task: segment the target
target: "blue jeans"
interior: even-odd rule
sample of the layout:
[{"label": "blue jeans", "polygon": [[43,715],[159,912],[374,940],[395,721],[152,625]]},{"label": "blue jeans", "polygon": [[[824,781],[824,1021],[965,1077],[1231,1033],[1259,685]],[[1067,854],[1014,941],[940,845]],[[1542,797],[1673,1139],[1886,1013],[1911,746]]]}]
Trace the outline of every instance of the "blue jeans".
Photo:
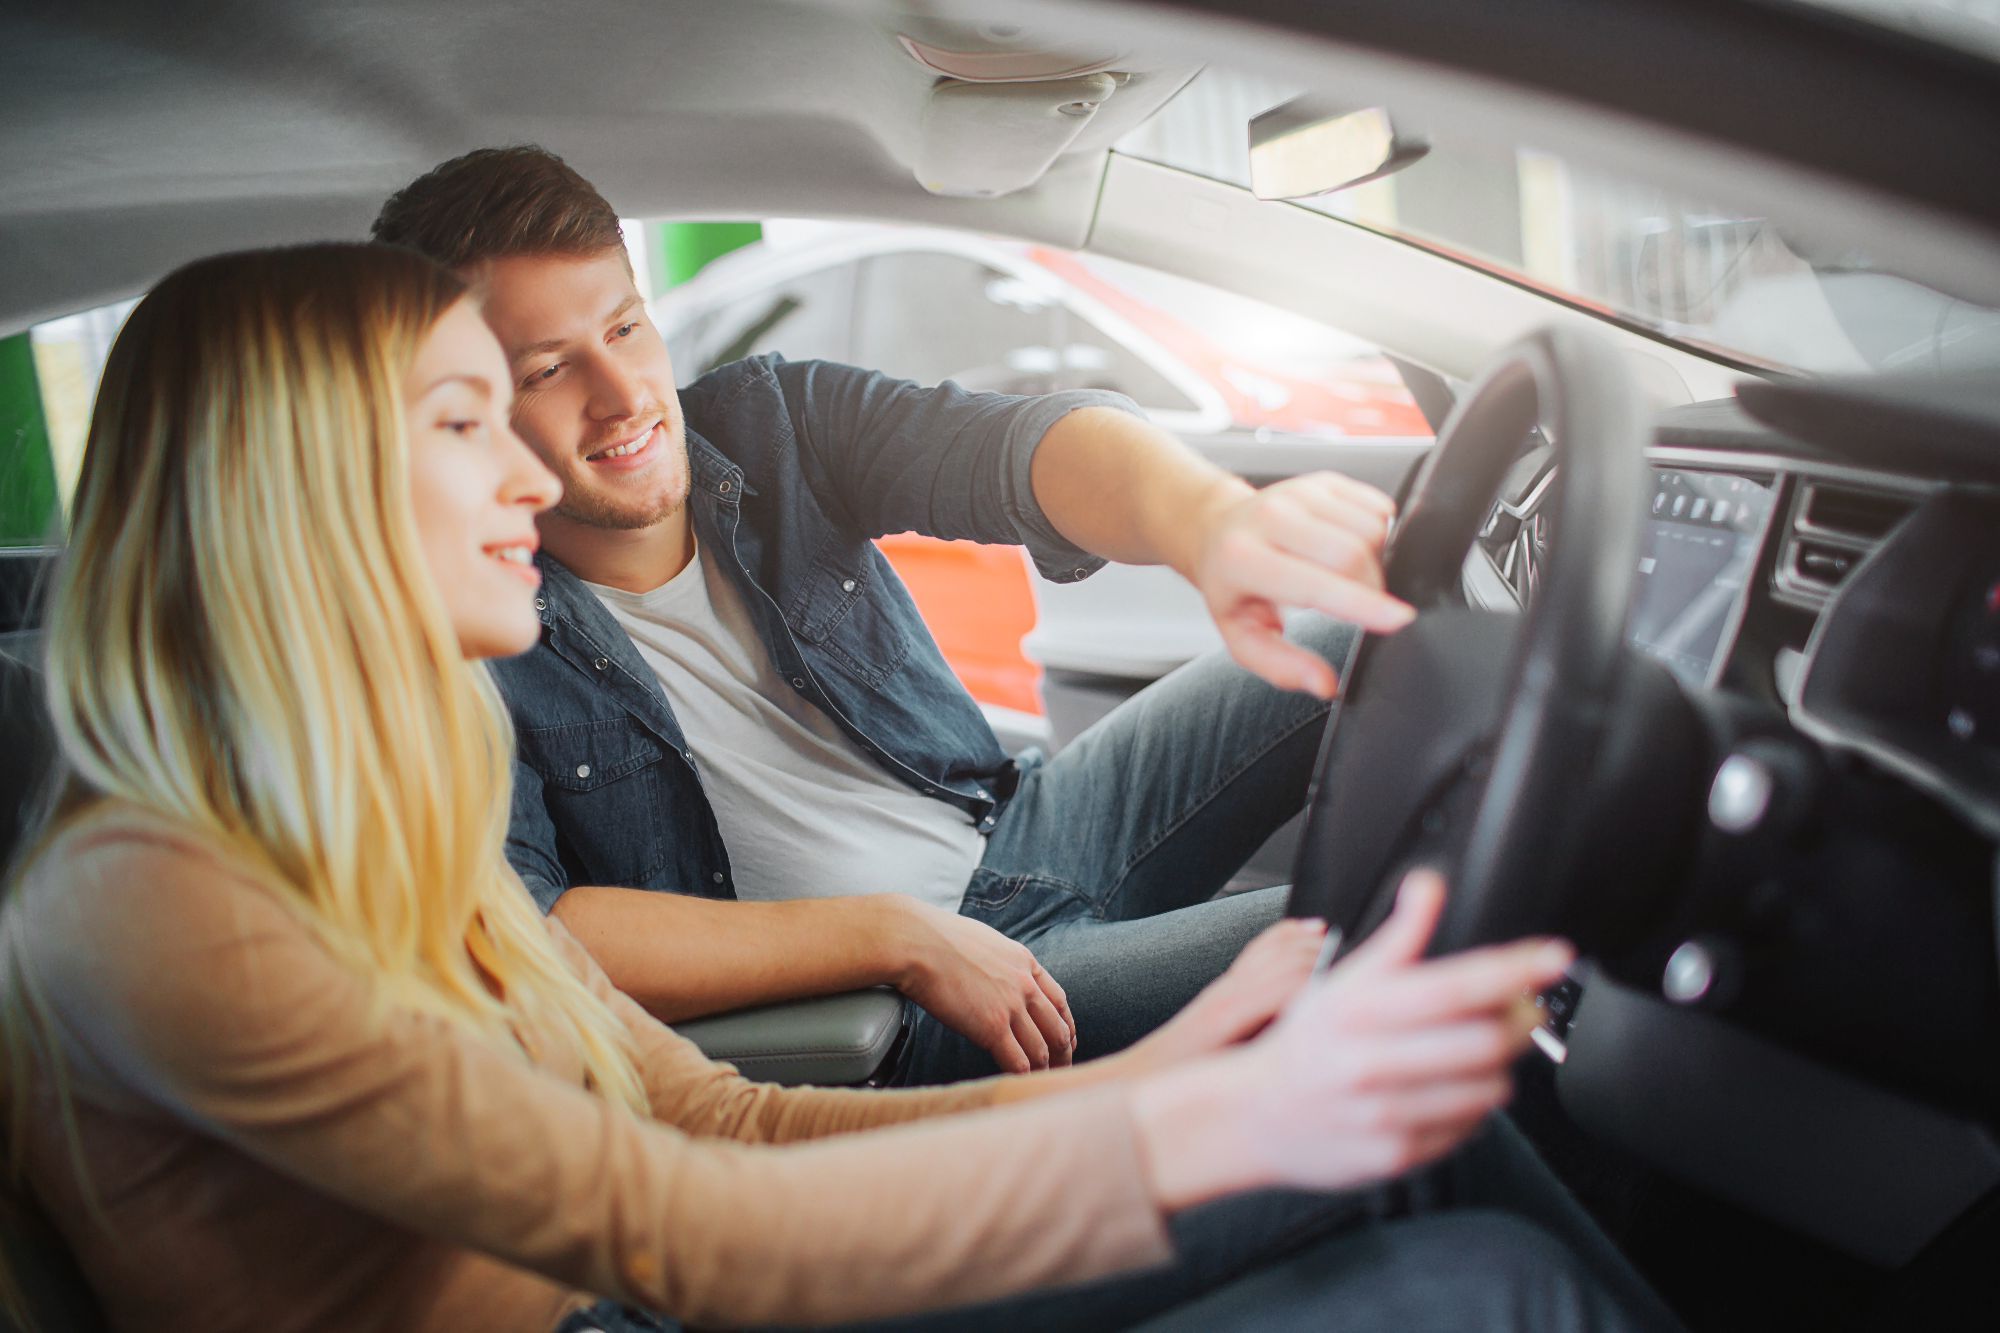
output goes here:
[{"label": "blue jeans", "polygon": [[[1268,685],[1218,652],[1184,666],[1118,707],[1049,761],[1027,773],[992,834],[959,911],[1030,947],[1067,994],[1079,1033],[1079,1059],[1101,1056],[1129,1045],[1168,1019],[1231,962],[1250,938],[1283,914],[1286,890],[1276,887],[1215,900],[1214,896],[1272,832],[1302,807],[1330,704]],[[989,1054],[920,1011],[897,1080],[909,1084],[941,1083],[998,1072]],[[1343,661],[1354,629],[1313,617],[1296,627],[1292,636],[1337,663]]]}]

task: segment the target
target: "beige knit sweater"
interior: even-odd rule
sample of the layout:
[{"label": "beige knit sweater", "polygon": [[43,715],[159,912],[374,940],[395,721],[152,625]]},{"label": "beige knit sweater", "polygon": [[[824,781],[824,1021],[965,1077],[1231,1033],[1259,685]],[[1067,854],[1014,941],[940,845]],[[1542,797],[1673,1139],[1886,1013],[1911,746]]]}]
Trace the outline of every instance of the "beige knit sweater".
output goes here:
[{"label": "beige knit sweater", "polygon": [[154,1333],[374,1329],[546,1333],[568,1311],[602,1294],[704,1325],[835,1321],[958,1304],[1166,1261],[1170,1242],[1147,1187],[1123,1097],[1087,1090],[990,1110],[991,1084],[908,1092],[776,1089],[712,1062],[617,991],[559,923],[548,923],[566,959],[633,1032],[653,1119],[634,1116],[586,1092],[574,1053],[546,1048],[532,1065],[454,1023],[403,1010],[371,1022],[369,992],[252,875],[201,841],[133,810],[101,807],[60,834],[5,908],[7,986],[30,983],[49,1017],[75,1102],[79,1148],[98,1213],[80,1190],[48,1078],[24,1145],[29,1186],[73,1248],[116,1328]]}]

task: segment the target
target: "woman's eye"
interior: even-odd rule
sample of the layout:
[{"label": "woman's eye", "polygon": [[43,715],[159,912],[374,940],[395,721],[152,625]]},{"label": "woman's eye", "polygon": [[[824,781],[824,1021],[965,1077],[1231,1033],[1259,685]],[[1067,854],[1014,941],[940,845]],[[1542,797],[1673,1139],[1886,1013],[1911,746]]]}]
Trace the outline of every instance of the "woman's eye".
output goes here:
[{"label": "woman's eye", "polygon": [[629,336],[638,326],[638,322],[636,321],[618,326],[614,331],[614,336],[618,338],[624,338]]},{"label": "woman's eye", "polygon": [[474,435],[482,431],[484,426],[483,421],[476,419],[451,419],[440,423],[444,430],[462,437]]}]

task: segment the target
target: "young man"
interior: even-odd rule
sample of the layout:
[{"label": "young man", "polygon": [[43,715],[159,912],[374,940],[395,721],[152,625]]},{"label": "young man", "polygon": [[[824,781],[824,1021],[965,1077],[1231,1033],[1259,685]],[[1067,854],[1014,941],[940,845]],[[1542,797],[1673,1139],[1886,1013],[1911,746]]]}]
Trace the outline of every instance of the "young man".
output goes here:
[{"label": "young man", "polygon": [[[1124,397],[1091,391],[1025,398],[915,385],[844,366],[759,357],[720,368],[682,391],[629,270],[615,212],[580,176],[539,148],[480,150],[441,165],[387,201],[374,237],[420,249],[470,280],[517,376],[514,426],[564,484],[563,501],[542,520],[542,645],[495,670],[520,738],[509,855],[536,897],[587,944],[617,984],[667,1019],[887,982],[923,1007],[903,1074],[924,1082],[1055,1064],[1124,1047],[1172,1014],[1283,909],[1282,889],[1210,900],[1267,834],[1299,808],[1350,625],[1391,633],[1414,613],[1382,590],[1380,555],[1394,506],[1379,491],[1329,473],[1253,490],[1151,426]],[[1128,702],[1045,766],[1022,766],[1003,753],[871,538],[902,531],[1025,545],[1046,576],[1080,580],[1108,559],[1170,565],[1200,589],[1233,657],[1197,662]],[[1329,615],[1288,642],[1279,613],[1292,607]]]}]

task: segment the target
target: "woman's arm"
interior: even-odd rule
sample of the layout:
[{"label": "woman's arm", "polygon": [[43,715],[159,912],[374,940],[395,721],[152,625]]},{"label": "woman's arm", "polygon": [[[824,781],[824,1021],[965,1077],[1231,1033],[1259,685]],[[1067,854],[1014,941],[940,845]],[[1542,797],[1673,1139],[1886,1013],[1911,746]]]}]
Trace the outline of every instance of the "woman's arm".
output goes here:
[{"label": "woman's arm", "polygon": [[1325,936],[1324,922],[1294,919],[1278,922],[1252,941],[1230,967],[1169,1022],[1127,1050],[1080,1065],[935,1089],[860,1092],[811,1088],[786,1089],[742,1079],[726,1066],[715,1065],[612,985],[594,957],[557,922],[549,927],[572,968],[619,1015],[633,1035],[655,1116],[689,1133],[768,1143],[792,1142],[1121,1083],[1171,1069],[1235,1046],[1262,1031],[1301,991],[1311,974]]},{"label": "woman's arm", "polygon": [[700,1140],[629,1114],[451,1021],[397,1009],[371,1022],[371,994],[272,898],[196,847],[127,835],[61,849],[23,889],[32,967],[86,1095],[103,1080],[302,1185],[403,1227],[483,1251],[561,1281],[706,1324],[820,1321],[883,1316],[1091,1278],[1165,1260],[1170,1246],[1135,1141],[1128,1095],[1119,1089],[780,1149]]},{"label": "woman's arm", "polygon": [[1103,1276],[1168,1259],[1166,1214],[1258,1185],[1348,1188],[1446,1153],[1506,1097],[1506,1068],[1525,1045],[1525,1031],[1506,1016],[1513,998],[1561,973],[1568,952],[1544,941],[1420,963],[1441,899],[1440,885],[1411,894],[1375,939],[1287,1011],[1270,1034],[1230,1054],[1105,1088],[781,1148],[697,1140],[613,1106],[454,1022],[397,1009],[371,1020],[372,994],[275,901],[197,847],[129,836],[67,845],[44,861],[10,910],[34,945],[28,960],[83,1089],[134,1096],[308,1188],[408,1229],[481,1251],[555,1279],[702,1323],[826,1322],[900,1314]]}]

